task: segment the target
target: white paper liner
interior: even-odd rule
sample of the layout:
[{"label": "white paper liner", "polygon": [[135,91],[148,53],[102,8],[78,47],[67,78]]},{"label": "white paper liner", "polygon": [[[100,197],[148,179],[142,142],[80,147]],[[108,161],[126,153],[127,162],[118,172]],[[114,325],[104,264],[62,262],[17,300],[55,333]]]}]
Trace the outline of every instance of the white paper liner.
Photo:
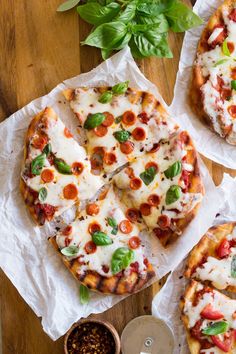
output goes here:
[{"label": "white paper liner", "polygon": [[189,131],[193,138],[199,152],[208,158],[229,168],[236,169],[236,147],[229,144],[206,126],[191,110],[188,97],[189,97],[189,87],[192,74],[192,66],[195,59],[197,46],[203,29],[206,25],[209,18],[214,12],[223,2],[223,0],[198,0],[194,6],[194,10],[204,21],[203,25],[186,32],[183,44],[175,88],[173,101],[170,107],[171,112],[173,112],[173,117],[184,127]]},{"label": "white paper liner", "polygon": [[[189,354],[189,351],[186,339],[186,335],[184,327],[180,318],[181,312],[180,314],[179,304],[180,298],[183,294],[188,281],[182,276],[185,269],[186,261],[184,259],[178,266],[169,276],[166,283],[160,291],[154,298],[152,304],[152,314],[157,317],[163,319],[170,327],[173,331],[175,339],[175,349],[173,354]],[[227,174],[225,174],[221,185],[217,188],[220,193],[225,195],[226,199],[225,203],[219,208],[219,212],[212,225],[223,224],[221,223],[236,221],[236,178],[232,178]],[[232,292],[229,296],[233,297]]]},{"label": "white paper liner", "polygon": [[[42,317],[43,330],[54,340],[64,334],[75,321],[92,313],[100,313],[111,307],[124,298],[117,296],[106,296],[94,293],[91,296],[91,300],[87,305],[81,306],[79,299],[78,284],[65,268],[59,256],[47,241],[47,237],[54,234],[53,225],[48,224],[41,228],[35,226],[26,209],[19,191],[19,185],[24,139],[27,128],[33,116],[48,105],[53,107],[67,126],[75,133],[77,122],[61,92],[66,87],[102,85],[113,85],[120,81],[130,80],[130,86],[153,92],[160,101],[165,105],[155,86],[145,78],[138,68],[133,59],[128,48],[121,51],[89,73],[80,75],[60,84],[47,95],[35,100],[27,105],[0,124],[0,166],[3,166],[0,170],[0,233],[2,241],[0,245],[0,266],[18,290],[21,295],[38,316]],[[180,239],[168,251],[161,248],[156,238],[147,239],[152,242],[147,249],[150,260],[157,265],[157,273],[158,277],[164,276],[180,262],[199,239],[202,234],[210,227],[219,208],[220,203],[224,202],[224,196],[217,191],[205,166],[202,163],[202,172],[206,193],[201,207],[197,216]]]}]

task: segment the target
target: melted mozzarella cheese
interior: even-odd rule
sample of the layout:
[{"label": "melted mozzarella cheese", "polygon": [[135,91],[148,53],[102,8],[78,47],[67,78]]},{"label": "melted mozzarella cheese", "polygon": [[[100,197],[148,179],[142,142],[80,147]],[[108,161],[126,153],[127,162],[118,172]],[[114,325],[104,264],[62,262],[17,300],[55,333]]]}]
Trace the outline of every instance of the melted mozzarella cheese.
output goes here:
[{"label": "melted mozzarella cheese", "polygon": [[[79,219],[72,223],[72,233],[70,236],[71,241],[70,246],[74,245],[79,247],[79,253],[78,255],[86,264],[81,267],[80,271],[93,270],[104,276],[112,276],[111,267],[111,262],[112,256],[116,249],[123,247],[128,247],[128,243],[130,238],[139,234],[139,229],[133,223],[133,231],[129,234],[124,234],[118,229],[117,235],[111,235],[112,227],[108,225],[107,220],[108,217],[114,218],[118,224],[126,218],[120,204],[112,190],[110,190],[105,200],[97,202],[100,210],[98,215],[94,216],[88,216],[85,211],[79,215]],[[102,232],[106,233],[113,241],[112,245],[102,246],[98,246],[94,254],[87,254],[84,247],[85,247],[86,243],[92,240],[91,236],[88,231],[89,224],[95,222],[100,223]],[[143,248],[141,246],[134,250],[134,259],[132,263],[138,262],[139,267],[139,271],[141,275],[145,273],[146,266],[144,264]],[[56,237],[59,248],[65,248],[65,236],[59,232]],[[104,265],[109,266],[109,270],[106,274],[103,269]],[[129,266],[126,272],[129,272]]]}]

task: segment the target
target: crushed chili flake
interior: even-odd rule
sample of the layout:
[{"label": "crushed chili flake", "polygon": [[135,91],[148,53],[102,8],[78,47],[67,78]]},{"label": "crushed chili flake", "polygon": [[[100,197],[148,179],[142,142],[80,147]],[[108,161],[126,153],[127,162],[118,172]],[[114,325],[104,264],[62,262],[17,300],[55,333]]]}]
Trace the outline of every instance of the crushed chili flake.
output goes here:
[{"label": "crushed chili flake", "polygon": [[109,330],[104,326],[98,323],[93,323],[83,323],[74,329],[71,333],[68,338],[67,345],[67,349],[69,354],[115,354],[115,342],[113,337]]}]

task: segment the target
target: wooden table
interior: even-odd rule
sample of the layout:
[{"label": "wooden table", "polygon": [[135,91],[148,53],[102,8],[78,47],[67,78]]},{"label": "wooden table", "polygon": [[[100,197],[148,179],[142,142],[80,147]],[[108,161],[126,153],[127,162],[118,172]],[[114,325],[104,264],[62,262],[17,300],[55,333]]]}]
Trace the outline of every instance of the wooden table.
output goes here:
[{"label": "wooden table", "polygon": [[[56,8],[62,0],[0,0],[0,46],[1,50],[0,63],[1,70],[0,83],[0,120],[4,119],[32,100],[47,93],[54,87],[63,80],[74,76],[80,73],[89,71],[100,63],[101,59],[99,51],[93,48],[85,47],[80,47],[79,43],[89,33],[89,26],[78,19],[78,15],[73,10],[63,14],[56,13]],[[56,354],[63,353],[63,337],[55,343],[43,332],[40,321],[21,297],[5,275],[0,271],[0,294],[3,354]],[[183,38],[183,34],[170,34],[170,43],[175,59],[159,59],[153,58],[139,62],[140,69],[149,79],[157,85],[162,95],[168,104],[172,102],[174,85],[178,66],[178,62]],[[131,296],[104,313],[97,316],[111,321],[120,332],[131,319],[137,316],[151,313],[151,303],[153,296],[159,290],[161,283],[155,285],[135,295]],[[216,184],[220,183],[224,171],[230,171],[204,158],[205,162],[211,173]],[[189,4],[189,0],[184,1]]]}]

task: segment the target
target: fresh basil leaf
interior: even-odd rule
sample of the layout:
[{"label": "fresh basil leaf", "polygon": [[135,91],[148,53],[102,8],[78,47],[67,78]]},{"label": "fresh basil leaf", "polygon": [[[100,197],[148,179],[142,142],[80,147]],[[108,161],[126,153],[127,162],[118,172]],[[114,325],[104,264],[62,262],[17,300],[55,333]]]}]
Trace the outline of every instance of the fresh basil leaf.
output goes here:
[{"label": "fresh basil leaf", "polygon": [[119,248],[113,253],[111,263],[111,269],[113,274],[116,274],[125,269],[131,264],[134,259],[134,251],[126,247],[122,247],[120,248]]},{"label": "fresh basil leaf", "polygon": [[171,186],[168,190],[166,194],[166,198],[165,201],[167,205],[169,205],[177,201],[181,196],[181,189],[178,185],[175,185]]},{"label": "fresh basil leaf", "polygon": [[126,142],[129,138],[131,134],[130,132],[125,130],[120,130],[122,131],[117,131],[113,133],[113,134],[116,139],[117,140],[121,143]]},{"label": "fresh basil leaf", "polygon": [[180,174],[182,169],[182,165],[181,161],[178,161],[176,162],[169,167],[169,168],[164,171],[164,173],[166,177],[166,178],[170,179]]},{"label": "fresh basil leaf", "polygon": [[236,278],[236,256],[234,255],[231,262],[231,277]]},{"label": "fresh basil leaf", "polygon": [[48,143],[44,148],[42,152],[47,156],[52,152],[52,147],[50,143]]},{"label": "fresh basil leaf", "polygon": [[118,231],[118,226],[117,226],[113,228],[111,232],[112,235],[117,235]]},{"label": "fresh basil leaf", "polygon": [[77,255],[79,252],[79,248],[76,246],[67,246],[69,247],[65,247],[61,249],[61,253],[66,256],[68,257],[72,257]]},{"label": "fresh basil leaf", "polygon": [[119,4],[115,2],[113,2],[105,6],[103,6],[98,3],[92,3],[81,5],[77,7],[77,11],[81,17],[83,19],[87,22],[94,25],[98,26],[105,23],[110,22],[119,12],[121,8]]},{"label": "fresh basil leaf", "polygon": [[54,161],[55,166],[59,173],[60,172],[62,174],[69,175],[73,174],[72,173],[71,167],[67,164],[66,163],[63,159],[57,158],[55,158]]},{"label": "fresh basil leaf", "polygon": [[202,330],[202,333],[206,335],[216,335],[224,333],[227,331],[229,326],[227,322],[223,321],[219,321],[221,322],[216,322],[212,324],[211,324]]},{"label": "fresh basil leaf", "polygon": [[171,8],[175,2],[175,0],[156,0],[155,2],[152,0],[148,0],[150,1],[139,1],[139,3],[137,7],[137,11],[148,16],[153,16],[153,14],[158,14],[163,13],[170,9],[172,9]]},{"label": "fresh basil leaf", "polygon": [[236,80],[232,80],[231,83],[231,88],[235,90],[236,90]]},{"label": "fresh basil leaf", "polygon": [[81,1],[79,0],[68,0],[64,2],[60,5],[59,6],[57,9],[58,12],[63,12],[71,9],[77,5],[79,5],[77,4]]},{"label": "fresh basil leaf", "polygon": [[104,104],[109,103],[111,102],[113,97],[113,93],[111,91],[107,91],[103,93],[98,100],[100,103]]},{"label": "fresh basil leaf", "polygon": [[219,65],[221,65],[228,61],[230,59],[222,59],[218,61],[214,64],[213,68],[214,67],[215,67]]},{"label": "fresh basil leaf", "polygon": [[124,23],[120,22],[116,21],[118,22],[112,22],[103,24],[97,27],[86,39],[82,44],[88,45],[100,48],[111,49],[115,48],[116,46],[122,38],[126,35],[127,31],[127,27]]},{"label": "fresh basil leaf", "polygon": [[119,50],[124,48],[129,42],[132,36],[132,33],[128,32],[125,35],[120,41],[116,43],[115,48],[112,49],[116,50]]},{"label": "fresh basil leaf", "polygon": [[100,231],[97,231],[92,234],[92,239],[95,244],[99,246],[104,246],[109,245],[113,243],[112,239],[105,233]]},{"label": "fresh basil leaf", "polygon": [[136,44],[134,40],[134,36],[133,35],[129,43],[129,44],[131,51],[132,54],[134,58],[141,59],[145,58],[146,56],[141,54],[141,53]]},{"label": "fresh basil leaf", "polygon": [[40,202],[44,202],[46,200],[47,194],[47,189],[44,187],[42,187],[39,191],[39,193],[38,198]]},{"label": "fresh basil leaf", "polygon": [[150,167],[140,174],[140,178],[142,179],[145,184],[145,185],[149,185],[154,179],[157,172],[155,168],[156,167]]},{"label": "fresh basil leaf", "polygon": [[222,51],[224,55],[230,57],[231,55],[231,54],[228,47],[227,39],[225,39],[222,45]]},{"label": "fresh basil leaf", "polygon": [[113,50],[112,49],[110,50],[111,49],[106,49],[102,48],[101,51],[102,56],[103,60],[104,60],[108,59],[111,54]]},{"label": "fresh basil leaf", "polygon": [[108,219],[108,225],[112,227],[116,227],[117,225],[117,223],[115,219],[110,217],[108,217],[107,221]]},{"label": "fresh basil leaf", "polygon": [[166,18],[163,14],[159,14],[161,15],[151,17],[141,16],[138,17],[139,21],[141,24],[134,25],[132,26],[132,30],[133,32],[138,31],[136,32],[141,31],[142,33],[142,27],[139,27],[137,26],[146,25],[146,27],[143,27],[143,31],[149,30],[155,28],[155,32],[156,31],[160,33],[164,33],[168,31],[169,27],[169,26],[168,22]]},{"label": "fresh basil leaf", "polygon": [[131,21],[132,21],[135,16],[136,12],[137,2],[135,1],[131,1],[130,4],[129,2],[123,12],[120,13],[116,18],[117,21],[121,21],[126,24],[127,24]]},{"label": "fresh basil leaf", "polygon": [[201,18],[197,15],[186,5],[179,1],[176,1],[165,13],[165,15],[169,23],[171,29],[175,32],[183,32],[191,28],[196,27],[202,24],[203,22]]},{"label": "fresh basil leaf", "polygon": [[80,303],[83,305],[88,303],[89,301],[90,295],[89,290],[85,285],[81,284],[80,287]]},{"label": "fresh basil leaf", "polygon": [[105,119],[105,115],[102,113],[97,113],[93,114],[89,114],[84,124],[84,128],[90,130],[88,129],[92,129],[102,124],[102,123]]},{"label": "fresh basil leaf", "polygon": [[137,34],[134,35],[134,41],[140,53],[145,57],[151,56],[162,57],[170,58],[174,57],[169,47],[167,39],[167,33],[159,33],[155,30],[150,30],[148,31],[143,33]]},{"label": "fresh basil leaf", "polygon": [[127,90],[129,85],[129,81],[124,81],[126,82],[119,83],[113,86],[112,88],[112,92],[117,95],[124,94]]},{"label": "fresh basil leaf", "polygon": [[40,175],[41,172],[44,166],[46,159],[46,155],[47,154],[43,153],[39,155],[34,159],[32,160],[31,165],[31,170],[32,174],[36,175]]}]

